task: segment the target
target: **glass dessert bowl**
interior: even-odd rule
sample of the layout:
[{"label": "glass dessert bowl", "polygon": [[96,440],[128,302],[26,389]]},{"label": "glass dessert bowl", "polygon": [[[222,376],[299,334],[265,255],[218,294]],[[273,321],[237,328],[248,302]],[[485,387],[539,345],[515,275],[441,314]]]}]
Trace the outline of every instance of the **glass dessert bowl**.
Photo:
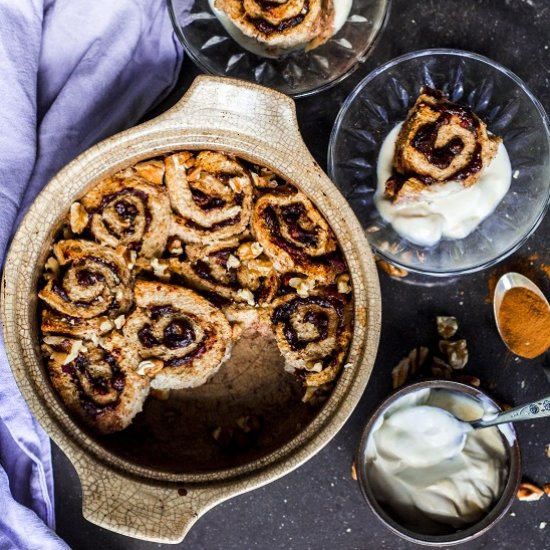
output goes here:
[{"label": "glass dessert bowl", "polygon": [[[364,61],[372,49],[386,21],[390,0],[352,0],[350,12],[343,15],[343,27],[325,43],[308,51],[301,48],[270,57],[253,38],[244,37],[216,16],[212,7],[213,0],[194,0],[190,3],[182,0],[168,0],[168,6],[175,31],[186,51],[200,68],[210,74],[243,79],[270,87],[295,97],[306,96],[320,91],[338,83],[354,71],[360,62]],[[341,5],[348,4],[343,0],[337,0]],[[299,29],[300,25],[293,27]]]},{"label": "glass dessert bowl", "polygon": [[[391,61],[369,74],[357,87],[346,101],[337,118],[330,140],[328,166],[329,174],[352,206],[377,254],[393,264],[412,272],[439,277],[451,276],[482,270],[501,260],[519,248],[540,223],[548,206],[550,195],[550,139],[548,118],[541,105],[518,77],[500,65],[479,55],[455,50],[435,49],[410,53]],[[388,134],[405,119],[423,86],[440,90],[453,102],[469,109],[487,124],[488,131],[501,137],[511,162],[511,186],[492,213],[464,238],[443,238],[433,245],[417,244],[399,234],[381,215],[375,203],[375,195],[378,185],[379,154]]]}]

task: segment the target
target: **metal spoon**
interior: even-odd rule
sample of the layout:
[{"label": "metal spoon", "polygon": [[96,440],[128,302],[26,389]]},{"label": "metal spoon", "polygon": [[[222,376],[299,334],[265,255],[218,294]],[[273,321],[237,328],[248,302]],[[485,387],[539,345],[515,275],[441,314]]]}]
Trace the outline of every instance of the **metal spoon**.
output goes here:
[{"label": "metal spoon", "polygon": [[510,410],[492,413],[487,413],[480,419],[472,421],[463,421],[467,424],[470,424],[473,429],[483,428],[504,423],[531,420],[550,416],[550,395],[533,402],[521,405]]}]

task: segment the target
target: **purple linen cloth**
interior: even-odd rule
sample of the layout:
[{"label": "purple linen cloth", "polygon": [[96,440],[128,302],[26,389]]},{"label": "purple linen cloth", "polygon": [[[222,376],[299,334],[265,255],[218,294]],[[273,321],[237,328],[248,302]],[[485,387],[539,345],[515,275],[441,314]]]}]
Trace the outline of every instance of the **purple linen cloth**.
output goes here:
[{"label": "purple linen cloth", "polygon": [[[16,219],[20,219],[38,192],[61,167],[94,143],[134,124],[152,107],[169,93],[177,80],[183,54],[173,32],[164,0],[0,0],[0,267],[4,263],[6,248],[15,228]],[[67,547],[54,533],[53,481],[49,440],[29,411],[14,381],[3,346],[0,342],[0,550],[17,549],[58,549]]]}]

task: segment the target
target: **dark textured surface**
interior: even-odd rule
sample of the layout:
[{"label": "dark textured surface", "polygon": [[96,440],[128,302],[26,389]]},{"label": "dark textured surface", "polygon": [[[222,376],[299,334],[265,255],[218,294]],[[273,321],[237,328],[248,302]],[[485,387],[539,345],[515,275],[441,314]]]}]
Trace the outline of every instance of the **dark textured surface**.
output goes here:
[{"label": "dark textured surface", "polygon": [[[455,314],[461,323],[460,335],[468,340],[471,359],[466,371],[478,376],[494,396],[514,405],[550,393],[550,386],[541,370],[542,359],[530,361],[515,360],[507,353],[494,328],[491,305],[485,302],[491,271],[465,277],[429,288],[392,280],[382,272],[383,324],[379,355],[368,389],[354,414],[336,438],[312,460],[291,474],[265,487],[221,504],[201,518],[179,548],[223,549],[274,548],[301,549],[383,549],[402,550],[416,547],[387,531],[364,504],[357,485],[350,477],[350,465],[361,430],[371,410],[391,389],[390,371],[402,356],[417,344],[435,345],[434,317],[438,314]],[[450,47],[470,50],[487,56],[508,67],[527,83],[546,108],[550,110],[550,4],[547,0],[444,0],[394,0],[388,24],[370,58],[349,78],[334,89],[298,102],[299,121],[306,142],[321,165],[326,167],[326,154],[331,127],[342,102],[360,80],[379,64],[406,52],[429,47]],[[141,542],[108,532],[82,519],[80,484],[73,469],[61,452],[54,448],[58,533],[75,549],[150,549],[170,546]],[[545,497],[536,503],[515,502],[509,514],[491,531],[475,541],[462,545],[464,549],[550,549],[550,500]],[[545,447],[550,441],[550,421],[517,426],[522,447],[525,477],[541,485],[550,481],[550,458],[546,458]],[[526,266],[528,257],[536,252],[533,275],[546,294],[550,296],[550,278],[538,266],[550,263],[550,216],[547,216],[535,234],[515,256],[505,262],[505,266]],[[171,101],[181,96],[197,71],[186,61],[183,78]]]}]

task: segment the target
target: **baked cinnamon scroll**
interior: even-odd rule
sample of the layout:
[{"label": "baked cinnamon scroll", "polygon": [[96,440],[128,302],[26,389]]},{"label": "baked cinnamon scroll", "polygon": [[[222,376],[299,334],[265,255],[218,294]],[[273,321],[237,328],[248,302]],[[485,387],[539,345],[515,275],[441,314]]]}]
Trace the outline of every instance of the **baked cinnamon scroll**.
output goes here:
[{"label": "baked cinnamon scroll", "polygon": [[320,45],[327,41],[334,34],[334,11],[333,0],[215,0],[215,7],[223,11],[237,28],[244,34],[257,40],[268,47],[275,53],[280,53],[300,47],[311,49]]},{"label": "baked cinnamon scroll", "polygon": [[272,320],[279,348],[285,358],[287,370],[294,372],[303,379],[306,387],[318,387],[333,381],[341,370],[351,338],[351,310],[349,298],[345,295],[334,292],[315,291],[305,298],[294,294],[283,296],[273,302]]},{"label": "baked cinnamon scroll", "polygon": [[[83,197],[80,203],[73,204],[71,211],[71,229],[78,234],[88,227],[95,238],[102,244],[115,248],[122,244],[146,257],[159,256],[166,244],[170,225],[170,203],[165,189],[158,184],[154,184],[136,175],[125,176],[124,172],[117,176],[103,180]],[[151,163],[141,163],[135,167],[136,174],[140,173],[155,181],[162,177],[159,173],[157,166]]]},{"label": "baked cinnamon scroll", "polygon": [[195,387],[204,383],[217,371],[230,354],[231,348],[231,328],[224,314],[216,307],[193,291],[182,287],[151,281],[136,281],[135,290],[136,309],[129,315],[123,328],[123,333],[126,338],[128,347],[142,359],[137,371],[152,378],[151,387],[161,389],[174,389]]},{"label": "baked cinnamon scroll", "polygon": [[116,316],[128,310],[132,303],[132,291],[130,285],[132,277],[123,256],[112,249],[90,241],[69,239],[60,241],[52,247],[59,269],[39,293],[39,297],[62,316],[87,320],[101,316]]},{"label": "baked cinnamon scroll", "polygon": [[486,125],[480,118],[467,108],[449,101],[441,91],[424,87],[402,126],[397,139],[393,164],[393,173],[386,183],[385,197],[390,200],[413,199],[429,186],[457,180],[466,188],[477,182],[484,168],[488,166],[497,153],[501,138],[488,134]]},{"label": "baked cinnamon scroll", "polygon": [[185,242],[199,243],[216,241],[231,238],[244,232],[249,224],[252,204],[252,183],[250,174],[246,168],[232,156],[212,151],[202,151],[197,154],[186,152],[177,153],[167,157],[165,161],[166,165],[165,179],[172,206],[177,215],[173,216],[172,233]]},{"label": "baked cinnamon scroll", "polygon": [[258,242],[250,241],[239,242],[237,239],[206,245],[186,245],[185,250],[185,260],[180,257],[171,259],[169,264],[171,271],[180,275],[192,286],[218,295],[229,300],[246,303],[250,305],[269,303],[275,296],[278,286],[278,278],[272,263],[263,253],[263,248]]},{"label": "baked cinnamon scroll", "polygon": [[331,284],[337,276],[345,270],[345,263],[339,251],[334,234],[326,221],[317,209],[303,194],[298,192],[293,194],[265,194],[258,199],[255,205],[252,221],[253,233],[278,271],[282,273],[289,272],[300,273],[322,284]]},{"label": "baked cinnamon scroll", "polygon": [[135,373],[135,363],[130,356],[120,333],[112,332],[102,340],[101,345],[88,341],[84,341],[61,336],[44,336],[42,349],[47,358],[49,374],[53,385],[68,408],[74,412],[87,423],[103,433],[112,433],[126,428],[141,409],[149,391],[149,379]]}]

